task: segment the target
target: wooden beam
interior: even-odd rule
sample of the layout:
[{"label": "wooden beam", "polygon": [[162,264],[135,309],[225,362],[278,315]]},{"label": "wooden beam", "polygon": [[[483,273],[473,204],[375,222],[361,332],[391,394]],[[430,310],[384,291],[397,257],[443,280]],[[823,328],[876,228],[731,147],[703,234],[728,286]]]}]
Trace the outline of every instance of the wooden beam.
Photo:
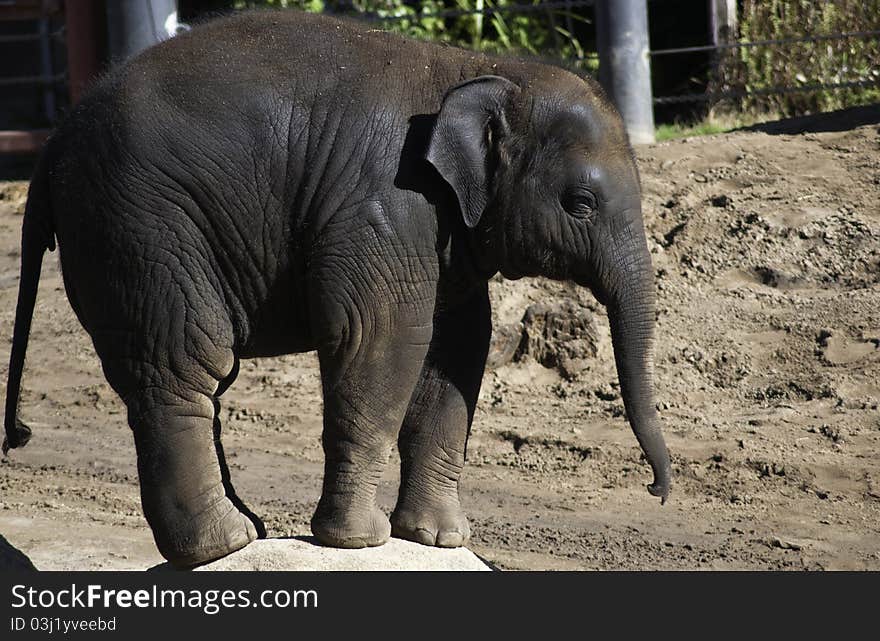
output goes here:
[{"label": "wooden beam", "polygon": [[46,129],[39,130],[0,131],[0,153],[34,153],[40,150],[49,135],[50,130]]},{"label": "wooden beam", "polygon": [[13,2],[8,2],[0,3],[0,21],[23,20],[29,20],[38,19],[51,16],[60,12],[61,8],[60,0],[16,0]]}]

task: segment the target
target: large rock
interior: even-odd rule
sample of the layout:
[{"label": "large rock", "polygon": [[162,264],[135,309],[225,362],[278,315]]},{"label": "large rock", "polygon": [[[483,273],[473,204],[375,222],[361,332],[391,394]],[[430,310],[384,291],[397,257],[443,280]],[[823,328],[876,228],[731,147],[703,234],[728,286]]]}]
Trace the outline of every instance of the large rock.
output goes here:
[{"label": "large rock", "polygon": [[[243,549],[219,560],[196,568],[200,571],[430,571],[490,571],[490,567],[472,552],[464,548],[446,549],[430,547],[392,537],[384,546],[361,549],[341,549],[325,547],[315,544],[309,536],[297,538],[257,540]],[[171,569],[165,564],[154,569]]]}]

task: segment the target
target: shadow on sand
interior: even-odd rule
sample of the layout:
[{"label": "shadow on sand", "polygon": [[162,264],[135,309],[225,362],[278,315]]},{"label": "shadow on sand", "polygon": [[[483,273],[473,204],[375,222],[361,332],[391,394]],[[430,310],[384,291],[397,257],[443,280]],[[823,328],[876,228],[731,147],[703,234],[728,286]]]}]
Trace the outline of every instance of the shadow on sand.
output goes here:
[{"label": "shadow on sand", "polygon": [[12,545],[4,536],[0,535],[0,572],[25,571],[37,571],[37,569],[27,555]]},{"label": "shadow on sand", "polygon": [[867,125],[880,124],[880,104],[861,106],[830,112],[821,113],[758,124],[742,128],[736,131],[754,131],[766,133],[772,135],[793,135],[807,133],[832,132],[844,131]]}]

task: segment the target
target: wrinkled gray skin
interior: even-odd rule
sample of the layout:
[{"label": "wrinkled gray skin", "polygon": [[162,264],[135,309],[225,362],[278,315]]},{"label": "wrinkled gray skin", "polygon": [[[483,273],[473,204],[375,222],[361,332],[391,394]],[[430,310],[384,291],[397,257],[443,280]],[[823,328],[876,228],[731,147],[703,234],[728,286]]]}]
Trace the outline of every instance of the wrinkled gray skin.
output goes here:
[{"label": "wrinkled gray skin", "polygon": [[[460,546],[470,531],[459,504],[458,485],[491,333],[487,280],[498,271],[508,278],[541,275],[586,285],[608,309],[621,390],[630,424],[655,474],[650,493],[666,499],[671,473],[652,394],[653,273],[643,229],[638,175],[620,118],[595,84],[553,67],[474,54],[377,32],[361,24],[290,12],[247,14],[213,22],[154,48],[105,76],[51,137],[32,182],[23,230],[22,273],[6,409],[7,446],[22,446],[31,433],[16,417],[20,378],[42,256],[57,238],[68,299],[93,341],[109,383],[125,402],[136,442],[143,508],[161,553],[176,566],[189,566],[221,557],[264,535],[260,521],[236,498],[223,457],[217,399],[237,376],[239,359],[318,350],[323,387],[325,468],[322,495],[312,520],[314,536],[329,546],[379,546],[393,534],[428,545]],[[376,488],[396,438],[403,469],[398,502],[390,520],[376,505]]]}]

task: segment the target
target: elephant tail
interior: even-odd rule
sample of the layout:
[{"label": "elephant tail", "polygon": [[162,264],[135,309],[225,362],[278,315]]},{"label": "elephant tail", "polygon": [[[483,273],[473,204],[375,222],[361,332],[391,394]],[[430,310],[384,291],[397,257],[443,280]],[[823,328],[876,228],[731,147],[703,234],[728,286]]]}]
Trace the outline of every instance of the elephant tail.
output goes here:
[{"label": "elephant tail", "polygon": [[2,444],[2,451],[5,455],[10,448],[22,447],[28,442],[32,431],[17,416],[22,374],[43,259],[46,249],[55,250],[55,244],[49,193],[48,155],[45,150],[39,160],[29,189],[22,229],[20,280],[8,376],[4,426],[6,435]]}]

